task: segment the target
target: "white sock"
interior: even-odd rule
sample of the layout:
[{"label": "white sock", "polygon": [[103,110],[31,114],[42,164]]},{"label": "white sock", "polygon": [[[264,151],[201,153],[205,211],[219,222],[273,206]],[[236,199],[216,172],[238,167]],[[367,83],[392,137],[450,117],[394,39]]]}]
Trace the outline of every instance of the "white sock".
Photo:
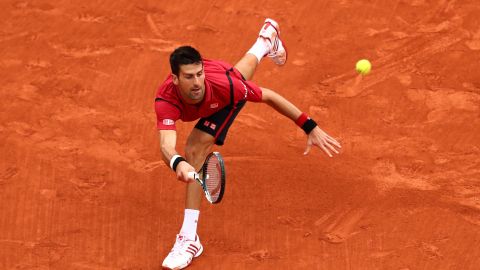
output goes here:
[{"label": "white sock", "polygon": [[200,211],[199,210],[189,209],[185,209],[184,215],[184,219],[182,227],[179,233],[187,237],[187,239],[194,240],[195,240],[197,227],[198,220]]},{"label": "white sock", "polygon": [[270,45],[268,41],[267,42],[264,38],[259,37],[257,40],[247,53],[253,54],[258,59],[258,63],[266,54],[268,54],[270,50]]}]

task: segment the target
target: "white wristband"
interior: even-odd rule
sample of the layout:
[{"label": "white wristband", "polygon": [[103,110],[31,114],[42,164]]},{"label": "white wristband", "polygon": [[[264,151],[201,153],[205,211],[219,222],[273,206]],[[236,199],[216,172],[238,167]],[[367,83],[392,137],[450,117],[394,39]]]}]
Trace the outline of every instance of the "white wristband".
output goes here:
[{"label": "white wristband", "polygon": [[176,159],[182,156],[179,155],[177,154],[173,156],[170,161],[170,167],[173,171],[173,165]]}]

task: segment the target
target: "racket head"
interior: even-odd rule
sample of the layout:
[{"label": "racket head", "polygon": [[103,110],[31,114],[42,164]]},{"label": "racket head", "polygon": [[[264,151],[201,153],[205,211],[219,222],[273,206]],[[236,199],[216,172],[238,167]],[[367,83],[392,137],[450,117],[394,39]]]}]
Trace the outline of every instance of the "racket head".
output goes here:
[{"label": "racket head", "polygon": [[207,196],[206,196],[208,201],[213,204],[219,203],[222,199],[225,191],[225,180],[226,176],[224,162],[222,157],[219,152],[211,152],[207,157],[203,166],[201,170],[202,185]]}]

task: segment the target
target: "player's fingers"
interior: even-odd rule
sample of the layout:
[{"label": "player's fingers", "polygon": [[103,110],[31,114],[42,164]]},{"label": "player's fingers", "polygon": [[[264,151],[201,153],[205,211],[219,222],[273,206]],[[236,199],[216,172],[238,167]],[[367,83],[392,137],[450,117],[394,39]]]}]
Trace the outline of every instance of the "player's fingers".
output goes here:
[{"label": "player's fingers", "polygon": [[329,157],[333,157],[329,150],[322,144],[321,143],[320,147]]},{"label": "player's fingers", "polygon": [[181,175],[180,173],[177,177],[177,181],[178,180],[182,182],[188,183],[190,181],[194,179],[191,179],[187,176],[189,175],[186,175],[182,173]]},{"label": "player's fingers", "polygon": [[330,150],[331,149],[334,153],[339,154],[339,152],[334,148],[336,147],[334,147],[330,144],[328,143],[330,142],[325,142],[325,146],[326,144]]},{"label": "player's fingers", "polygon": [[340,148],[341,148],[341,146],[339,142],[333,138],[329,136],[328,135],[327,140],[336,146]]},{"label": "player's fingers", "polygon": [[308,143],[306,149],[303,154],[303,155],[307,155],[310,151],[312,146],[310,143]]}]

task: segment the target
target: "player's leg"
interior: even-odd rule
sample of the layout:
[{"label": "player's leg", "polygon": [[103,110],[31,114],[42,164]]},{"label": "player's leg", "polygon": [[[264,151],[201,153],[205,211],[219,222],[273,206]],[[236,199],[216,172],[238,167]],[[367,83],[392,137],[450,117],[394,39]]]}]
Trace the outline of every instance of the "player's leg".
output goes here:
[{"label": "player's leg", "polygon": [[[189,181],[186,186],[185,211],[184,219],[180,233],[190,239],[195,239],[201,201],[203,197],[203,188],[195,181]],[[200,170],[206,157],[211,151],[214,142],[214,138],[213,136],[198,129],[194,128],[188,137],[185,149],[186,158],[188,163],[194,167],[196,171]]]},{"label": "player's leg", "polygon": [[[187,140],[185,151],[186,158],[189,164],[193,166],[196,171],[200,170],[206,157],[211,151],[212,147],[214,144],[215,140],[213,136],[198,129],[194,128],[189,136]],[[187,185],[187,193],[185,204],[185,209],[199,209],[202,197],[203,197],[203,190],[199,184],[194,181],[190,181]]]},{"label": "player's leg", "polygon": [[[223,145],[230,127],[236,117],[246,102],[242,101],[232,106],[227,106],[209,117],[200,119],[191,133],[187,141],[185,152],[187,161],[199,171],[207,155],[211,152],[213,144]],[[199,184],[195,182],[191,182],[187,184],[185,207],[186,205],[184,220],[181,231],[177,236],[176,242],[172,250],[165,259],[162,265],[163,267],[173,269],[181,269],[189,265],[193,258],[199,256],[203,251],[203,247],[196,232],[200,206],[203,195],[203,190]]]},{"label": "player's leg", "polygon": [[[228,131],[234,120],[246,102],[240,102],[233,107],[229,106],[219,111],[207,118],[200,119],[191,133],[188,138],[185,150],[187,161],[198,171],[202,166],[206,157],[211,151],[214,144],[223,145]],[[191,238],[195,237],[200,206],[203,195],[203,190],[198,183],[192,181],[187,184],[185,205],[186,213],[183,226],[182,224],[181,233],[186,235]]]},{"label": "player's leg", "polygon": [[235,64],[235,68],[240,71],[240,72],[246,80],[250,80],[252,78],[258,64],[264,56],[268,56],[278,65],[284,65],[287,59],[287,53],[286,48],[283,42],[280,38],[280,31],[278,23],[271,19],[266,19],[259,33],[259,35],[256,41],[247,53]]},{"label": "player's leg", "polygon": [[240,72],[245,79],[246,80],[251,80],[258,64],[259,64],[259,60],[258,59],[255,55],[251,53],[248,53],[243,56],[241,60],[236,63],[234,67]]}]

